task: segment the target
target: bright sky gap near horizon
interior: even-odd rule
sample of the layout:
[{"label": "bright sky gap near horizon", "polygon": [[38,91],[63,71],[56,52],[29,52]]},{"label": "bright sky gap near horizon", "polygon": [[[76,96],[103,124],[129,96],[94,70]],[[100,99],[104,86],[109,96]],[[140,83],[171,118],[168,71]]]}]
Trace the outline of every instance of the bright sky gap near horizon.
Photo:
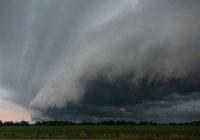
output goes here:
[{"label": "bright sky gap near horizon", "polygon": [[48,120],[90,121],[111,120],[128,120],[137,121],[180,122],[200,120],[200,16],[200,0],[0,0],[0,116],[0,120],[7,121],[16,121],[25,120],[29,121]]}]

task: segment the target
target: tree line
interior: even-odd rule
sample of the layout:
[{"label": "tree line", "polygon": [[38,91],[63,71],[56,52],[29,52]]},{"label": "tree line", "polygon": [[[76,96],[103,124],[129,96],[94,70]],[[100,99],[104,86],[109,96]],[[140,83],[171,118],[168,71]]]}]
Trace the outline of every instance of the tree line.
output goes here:
[{"label": "tree line", "polygon": [[[16,122],[10,121],[4,122],[0,121],[0,126],[58,126],[75,125],[153,125],[162,124],[160,123],[152,122],[142,121],[138,122],[130,121],[123,121],[125,120],[119,121],[115,121],[111,120],[109,121],[92,122],[83,121],[81,122],[62,121],[38,121],[34,123],[30,123],[27,121]],[[192,121],[194,122],[177,123],[165,123],[167,126],[167,124],[172,125],[200,125],[200,121]]]},{"label": "tree line", "polygon": [[4,122],[0,121],[0,126],[28,126],[31,124],[29,122],[25,121],[18,122],[8,121]]}]

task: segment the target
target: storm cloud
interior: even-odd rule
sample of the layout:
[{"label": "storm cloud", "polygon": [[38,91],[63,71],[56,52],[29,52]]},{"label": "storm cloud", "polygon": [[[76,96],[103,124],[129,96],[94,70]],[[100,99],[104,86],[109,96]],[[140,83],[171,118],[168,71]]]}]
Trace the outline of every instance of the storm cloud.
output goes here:
[{"label": "storm cloud", "polygon": [[199,39],[200,35],[200,2],[197,0],[144,0],[135,1],[127,0],[105,0],[101,1],[95,0],[86,0],[82,1],[74,0],[36,0],[27,2],[22,0],[17,2],[9,1],[1,1],[6,5],[13,5],[12,11],[3,8],[5,15],[0,16],[7,19],[5,23],[1,23],[1,28],[4,32],[0,34],[1,45],[0,50],[5,53],[0,53],[1,63],[0,75],[2,86],[16,92],[10,100],[30,110],[33,120],[69,120],[74,121],[91,120],[95,121],[104,120],[126,120],[141,121],[139,120],[166,122],[178,122],[198,120],[200,116],[200,112],[198,109],[200,106],[200,61],[200,43]]}]

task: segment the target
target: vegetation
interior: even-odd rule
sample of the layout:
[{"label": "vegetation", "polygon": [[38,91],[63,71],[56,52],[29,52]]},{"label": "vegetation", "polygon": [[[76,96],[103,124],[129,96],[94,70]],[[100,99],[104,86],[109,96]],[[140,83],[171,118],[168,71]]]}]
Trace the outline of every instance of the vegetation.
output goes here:
[{"label": "vegetation", "polygon": [[3,139],[9,139],[16,138],[20,139],[24,138],[28,139],[29,138],[52,138],[50,139],[57,138],[61,139],[64,138],[74,138],[103,139],[122,139],[133,140],[131,139],[138,140],[158,140],[156,139],[163,140],[172,140],[189,140],[200,139],[200,126],[198,125],[154,125],[137,125],[97,125],[99,124],[93,125],[86,125],[80,124],[82,125],[76,125],[54,126],[47,126],[49,125],[43,126],[39,125],[39,126],[35,125],[27,126],[0,126],[0,138]]},{"label": "vegetation", "polygon": [[52,139],[54,138],[61,139],[65,138],[90,139],[110,139],[145,140],[191,140],[200,139],[200,121],[195,122],[178,124],[173,123],[169,124],[160,124],[149,122],[142,121],[138,123],[133,122],[121,121],[109,121],[95,122],[97,123],[91,122],[80,122],[82,123],[63,121],[47,121],[37,122],[33,124],[28,124],[30,123],[25,121],[17,122],[0,122],[0,139],[11,139],[15,138],[20,139],[29,139],[27,138],[33,139],[33,138],[37,139],[48,138]]}]

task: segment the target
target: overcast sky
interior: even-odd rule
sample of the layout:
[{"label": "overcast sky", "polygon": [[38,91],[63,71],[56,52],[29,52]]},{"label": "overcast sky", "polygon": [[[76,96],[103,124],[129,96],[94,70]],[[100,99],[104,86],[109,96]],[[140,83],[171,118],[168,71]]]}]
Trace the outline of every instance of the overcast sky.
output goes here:
[{"label": "overcast sky", "polygon": [[139,121],[178,122],[200,120],[200,52],[200,1],[198,0],[0,0],[0,113],[0,119],[5,121],[8,120],[19,120],[24,119],[29,121],[48,120],[64,120],[77,121],[88,120],[92,121],[107,120],[126,120]]}]

